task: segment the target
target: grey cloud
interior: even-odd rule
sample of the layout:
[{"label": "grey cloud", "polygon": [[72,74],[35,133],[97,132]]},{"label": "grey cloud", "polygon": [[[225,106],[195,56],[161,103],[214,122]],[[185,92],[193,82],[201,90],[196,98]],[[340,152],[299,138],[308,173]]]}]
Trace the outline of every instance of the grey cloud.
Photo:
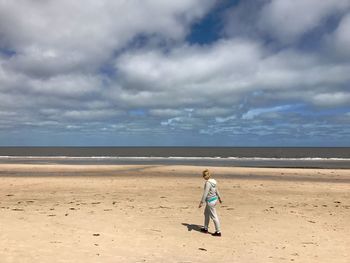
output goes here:
[{"label": "grey cloud", "polygon": [[244,1],[239,1],[239,3],[228,10],[226,10],[223,20],[224,20],[224,26],[222,34],[231,37],[247,37],[256,39],[260,37],[262,33],[259,30],[257,21],[262,8],[270,1],[266,0],[246,0]]},{"label": "grey cloud", "polygon": [[341,17],[350,12],[350,2],[346,0],[335,1],[331,0],[320,1],[316,0],[298,0],[294,1],[274,0],[270,1],[266,0],[247,0],[245,1],[240,1],[237,6],[233,6],[230,10],[226,12],[224,34],[233,37],[242,36],[257,39],[272,39],[275,41],[271,45],[279,48],[286,45],[292,45],[297,42],[308,33],[312,31],[326,26],[327,20],[331,17]]},{"label": "grey cloud", "polygon": [[344,16],[339,24],[338,28],[336,30],[331,36],[331,37],[327,38],[327,41],[330,42],[331,46],[339,56],[341,58],[350,58],[350,13],[345,16]]},{"label": "grey cloud", "polygon": [[183,112],[183,111],[176,109],[170,109],[166,108],[164,109],[152,109],[148,112],[152,115],[162,117],[173,117],[181,115]]},{"label": "grey cloud", "polygon": [[234,110],[229,107],[225,108],[221,107],[213,106],[215,107],[198,108],[194,110],[193,115],[199,117],[212,117],[221,116],[229,114]]},{"label": "grey cloud", "polygon": [[102,85],[101,80],[98,76],[80,75],[60,75],[47,79],[33,79],[29,80],[29,86],[33,92],[42,94],[46,94],[62,96],[77,97],[81,97],[87,94],[99,91]]},{"label": "grey cloud", "polygon": [[63,51],[55,49],[45,49],[37,47],[35,48],[31,47],[20,52],[10,58],[5,65],[7,69],[17,72],[23,72],[28,75],[34,78],[48,78],[52,76],[66,74],[72,74],[72,72],[88,72],[92,69],[96,68],[96,64],[99,65],[97,58],[95,64],[89,63],[81,64],[84,59],[84,55],[77,51]]},{"label": "grey cloud", "polygon": [[337,1],[329,0],[322,1],[314,0],[299,0],[293,1],[273,0],[264,6],[261,12],[259,23],[260,28],[283,43],[291,43],[299,39],[305,33],[321,25],[326,19],[328,17],[335,14],[341,14],[350,7],[350,2],[347,0],[341,0]]},{"label": "grey cloud", "polygon": [[349,106],[350,104],[350,92],[334,92],[330,93],[322,93],[315,95],[312,99],[315,105],[330,107],[335,106],[340,106],[344,105]]}]

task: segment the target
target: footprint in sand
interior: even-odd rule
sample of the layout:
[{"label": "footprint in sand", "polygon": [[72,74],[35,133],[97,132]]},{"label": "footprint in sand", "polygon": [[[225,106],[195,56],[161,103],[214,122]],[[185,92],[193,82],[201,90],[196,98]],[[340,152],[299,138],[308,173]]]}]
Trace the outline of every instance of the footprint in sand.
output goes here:
[{"label": "footprint in sand", "polygon": [[19,208],[16,208],[12,209],[12,211],[24,211],[24,210]]}]

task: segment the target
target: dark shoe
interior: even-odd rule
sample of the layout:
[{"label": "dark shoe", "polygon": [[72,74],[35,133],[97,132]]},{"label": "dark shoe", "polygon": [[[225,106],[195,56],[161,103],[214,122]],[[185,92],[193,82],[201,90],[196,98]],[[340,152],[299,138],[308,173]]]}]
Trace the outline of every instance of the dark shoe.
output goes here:
[{"label": "dark shoe", "polygon": [[204,228],[202,228],[201,227],[200,232],[204,233],[208,233],[208,229]]},{"label": "dark shoe", "polygon": [[221,232],[216,232],[212,234],[212,236],[216,236],[221,237]]}]

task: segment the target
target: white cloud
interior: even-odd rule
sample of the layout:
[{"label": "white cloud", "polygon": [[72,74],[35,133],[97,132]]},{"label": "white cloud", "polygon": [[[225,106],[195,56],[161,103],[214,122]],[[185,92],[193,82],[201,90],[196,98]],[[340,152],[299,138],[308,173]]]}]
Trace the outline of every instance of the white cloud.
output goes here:
[{"label": "white cloud", "polygon": [[315,95],[312,99],[313,103],[319,106],[327,106],[325,107],[340,106],[345,105],[350,106],[350,92],[335,92],[331,93],[322,93]]},{"label": "white cloud", "polygon": [[255,118],[259,116],[267,113],[271,113],[282,112],[291,108],[291,106],[289,105],[281,105],[283,106],[279,106],[268,108],[258,108],[250,110],[244,114],[242,115],[242,119],[246,120],[250,120]]},{"label": "white cloud", "polygon": [[[192,106],[200,109],[204,103],[207,107],[224,106],[228,109],[241,103],[242,99],[249,94],[257,94],[261,91],[275,90],[279,92],[284,92],[286,100],[295,98],[294,93],[306,92],[310,91],[312,96],[308,98],[301,96],[305,101],[312,101],[312,97],[327,90],[327,86],[335,86],[342,90],[350,80],[350,64],[344,63],[335,64],[326,60],[318,54],[311,54],[291,49],[286,49],[277,53],[273,53],[253,41],[245,40],[218,41],[213,46],[192,46],[184,45],[173,49],[169,52],[163,52],[159,50],[146,50],[130,51],[119,58],[116,64],[117,70],[122,81],[118,85],[118,89],[112,89],[113,97],[120,103],[141,107],[163,107],[168,108],[176,105],[181,107]],[[230,113],[222,113],[220,117]]]},{"label": "white cloud", "polygon": [[182,118],[178,117],[174,117],[176,118],[171,118],[165,121],[162,121],[161,124],[163,126],[172,126],[177,125],[175,124],[182,121]]},{"label": "white cloud", "polygon": [[231,120],[235,120],[236,118],[236,116],[234,115],[230,115],[232,116],[224,117],[217,117],[216,116],[215,121],[219,123],[223,123]]},{"label": "white cloud", "polygon": [[185,45],[174,49],[169,53],[164,53],[157,50],[143,50],[134,52],[130,52],[121,56],[117,61],[116,67],[129,84],[134,84],[145,83],[138,87],[142,89],[145,84],[147,89],[156,89],[159,87],[171,89],[173,82],[178,82],[188,86],[188,83],[199,85],[208,85],[212,81],[214,76],[218,79],[223,76],[232,75],[238,77],[243,73],[248,73],[252,70],[251,68],[259,58],[260,54],[259,46],[255,43],[242,40],[237,40],[233,41],[221,41],[212,47],[194,46],[189,46]]},{"label": "white cloud", "polygon": [[[156,50],[144,50],[133,52],[129,52],[121,56],[117,61],[116,65],[119,75],[123,81],[120,87],[125,87],[124,94],[122,90],[116,93],[119,95],[122,91],[121,99],[134,103],[146,106],[150,104],[150,100],[158,105],[165,105],[169,106],[174,104],[179,105],[197,105],[205,103],[210,107],[219,101],[224,104],[226,94],[227,103],[231,103],[237,100],[237,98],[229,96],[243,91],[249,88],[249,81],[245,78],[254,72],[262,55],[259,45],[255,43],[242,40],[235,40],[233,41],[221,41],[212,46],[191,46],[185,45],[178,47],[167,53]],[[127,88],[132,87],[131,91]]]},{"label": "white cloud", "polygon": [[341,58],[346,57],[346,58],[350,58],[350,13],[345,16],[344,16],[339,24],[338,28],[336,30],[329,40],[333,42],[334,43],[333,47],[335,51]]},{"label": "white cloud", "polygon": [[347,0],[325,0],[321,1],[317,0],[297,0],[293,1],[277,0],[272,0],[262,8],[259,24],[259,28],[283,43],[292,43],[300,38],[305,33],[317,27],[322,25],[329,16],[341,13],[346,9],[350,7],[350,2]]},{"label": "white cloud", "polygon": [[102,80],[98,76],[80,75],[59,75],[48,79],[34,79],[28,80],[29,88],[30,86],[32,92],[42,94],[54,95],[74,97],[81,97],[87,94],[100,91]]}]

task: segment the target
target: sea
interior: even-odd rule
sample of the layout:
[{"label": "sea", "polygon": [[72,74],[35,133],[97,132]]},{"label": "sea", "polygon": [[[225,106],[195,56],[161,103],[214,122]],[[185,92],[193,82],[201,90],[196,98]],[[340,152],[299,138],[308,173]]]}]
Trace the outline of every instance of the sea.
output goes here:
[{"label": "sea", "polygon": [[0,164],[16,163],[37,164],[71,164],[94,165],[98,164],[109,165],[127,164],[170,165],[195,165],[199,166],[252,167],[315,168],[350,169],[350,147],[0,147]]}]

